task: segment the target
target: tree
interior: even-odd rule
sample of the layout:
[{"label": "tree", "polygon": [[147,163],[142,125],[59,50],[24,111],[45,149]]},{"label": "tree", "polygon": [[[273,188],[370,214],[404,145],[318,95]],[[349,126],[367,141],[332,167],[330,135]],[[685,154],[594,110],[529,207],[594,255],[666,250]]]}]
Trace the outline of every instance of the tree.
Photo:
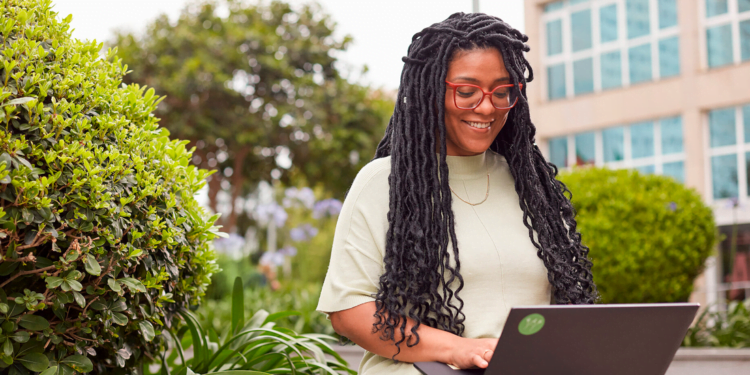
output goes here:
[{"label": "tree", "polygon": [[[251,5],[239,0],[206,1],[188,6],[173,25],[163,15],[150,24],[144,35],[118,34],[112,43],[132,71],[125,81],[148,85],[166,97],[157,110],[165,127],[176,137],[190,140],[196,148],[193,162],[199,166],[219,170],[210,179],[209,205],[216,211],[218,191],[231,189],[231,202],[253,190],[259,181],[279,178],[288,184],[323,184],[334,196],[342,198],[357,171],[370,159],[385,128],[393,103],[383,94],[346,81],[337,69],[335,55],[347,47],[351,38],[336,39],[333,35],[334,23],[315,5],[306,5],[296,10],[284,3],[276,1],[267,5]],[[224,224],[226,231],[235,230],[239,208],[233,207]]]}]

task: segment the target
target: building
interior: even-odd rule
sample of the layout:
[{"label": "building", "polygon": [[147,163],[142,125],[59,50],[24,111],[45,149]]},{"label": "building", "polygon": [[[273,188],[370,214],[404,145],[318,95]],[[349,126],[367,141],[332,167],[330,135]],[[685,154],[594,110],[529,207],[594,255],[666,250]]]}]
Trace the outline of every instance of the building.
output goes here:
[{"label": "building", "polygon": [[[535,80],[528,89],[532,118],[538,130],[538,144],[547,157],[558,166],[589,164],[614,168],[634,168],[643,172],[669,175],[696,189],[713,208],[720,231],[730,233],[733,223],[739,223],[739,250],[748,251],[750,244],[750,0],[525,0],[526,31],[532,51],[526,55],[535,71]],[[743,278],[732,283],[724,282],[730,270],[721,270],[722,261],[711,258],[703,276],[697,280],[693,300],[704,303],[722,302],[729,288],[750,298],[750,278],[745,267]],[[750,260],[742,254],[745,264]]]}]

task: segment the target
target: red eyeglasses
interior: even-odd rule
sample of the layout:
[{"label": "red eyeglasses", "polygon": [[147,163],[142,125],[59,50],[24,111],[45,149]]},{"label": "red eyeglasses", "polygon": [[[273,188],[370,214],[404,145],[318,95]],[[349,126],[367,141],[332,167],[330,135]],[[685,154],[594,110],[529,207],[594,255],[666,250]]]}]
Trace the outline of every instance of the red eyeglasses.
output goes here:
[{"label": "red eyeglasses", "polygon": [[[472,110],[478,107],[487,95],[490,95],[492,104],[496,109],[505,110],[513,108],[517,103],[519,94],[518,90],[515,90],[513,84],[509,84],[499,85],[489,92],[485,92],[481,87],[471,84],[456,84],[445,80],[446,84],[453,90],[453,95],[454,103],[457,108],[465,110]],[[523,84],[519,84],[519,88],[523,88]]]}]

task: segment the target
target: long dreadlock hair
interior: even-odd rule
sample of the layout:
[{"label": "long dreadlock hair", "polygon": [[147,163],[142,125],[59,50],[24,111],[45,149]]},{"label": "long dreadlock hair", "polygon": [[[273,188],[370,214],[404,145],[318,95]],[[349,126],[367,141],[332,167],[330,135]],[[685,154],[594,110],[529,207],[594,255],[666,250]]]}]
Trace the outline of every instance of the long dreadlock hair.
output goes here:
[{"label": "long dreadlock hair", "polygon": [[[529,236],[547,270],[548,279],[554,290],[556,304],[592,304],[597,298],[587,249],[576,230],[575,211],[570,201],[571,193],[556,177],[558,169],[546,161],[535,143],[535,126],[531,123],[525,85],[533,79],[533,72],[522,52],[528,52],[527,37],[498,18],[480,13],[456,13],[414,35],[406,57],[394,112],[374,159],[391,156],[391,165],[387,240],[384,259],[385,269],[380,279],[376,302],[374,331],[381,331],[381,339],[394,341],[399,351],[404,340],[409,347],[419,344],[418,327],[422,324],[461,335],[464,330],[463,300],[458,296],[464,284],[460,273],[459,248],[454,227],[454,215],[451,208],[452,199],[447,177],[445,111],[445,80],[450,61],[456,52],[483,48],[495,48],[500,52],[513,84],[522,94],[490,148],[506,158],[513,177]],[[416,322],[408,336],[405,331],[407,316]],[[395,340],[396,329],[401,333],[400,340]]]}]

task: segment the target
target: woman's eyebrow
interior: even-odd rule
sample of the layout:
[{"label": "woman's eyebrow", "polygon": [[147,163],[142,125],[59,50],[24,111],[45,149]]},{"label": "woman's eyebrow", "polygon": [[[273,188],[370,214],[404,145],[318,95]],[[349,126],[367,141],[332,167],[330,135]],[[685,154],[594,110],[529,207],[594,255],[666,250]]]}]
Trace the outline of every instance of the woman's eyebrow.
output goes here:
[{"label": "woman's eyebrow", "polygon": [[[475,78],[462,76],[460,76],[453,79],[454,80],[462,80],[471,82],[475,83],[479,83],[479,80]],[[495,80],[494,82],[510,82],[510,77],[503,77]]]}]

